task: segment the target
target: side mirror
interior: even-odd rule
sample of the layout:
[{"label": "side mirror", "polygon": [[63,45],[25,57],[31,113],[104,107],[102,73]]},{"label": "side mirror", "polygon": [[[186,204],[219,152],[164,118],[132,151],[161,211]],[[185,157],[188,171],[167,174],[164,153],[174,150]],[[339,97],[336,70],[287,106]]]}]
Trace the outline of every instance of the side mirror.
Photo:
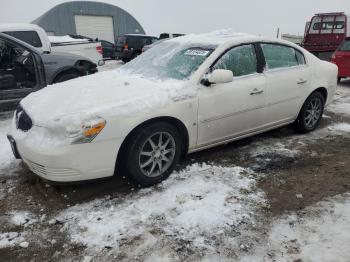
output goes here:
[{"label": "side mirror", "polygon": [[217,84],[228,83],[233,81],[233,75],[232,71],[228,70],[220,69],[216,69],[208,76],[208,80],[210,84]]}]

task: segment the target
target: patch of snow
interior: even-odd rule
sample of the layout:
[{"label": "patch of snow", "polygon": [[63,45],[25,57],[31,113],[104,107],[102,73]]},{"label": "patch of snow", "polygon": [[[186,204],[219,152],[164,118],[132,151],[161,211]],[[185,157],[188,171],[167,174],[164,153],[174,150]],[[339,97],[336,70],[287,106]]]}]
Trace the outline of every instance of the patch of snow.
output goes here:
[{"label": "patch of snow", "polygon": [[33,216],[30,212],[26,211],[19,211],[21,212],[17,212],[13,213],[10,219],[10,222],[15,225],[20,226],[26,225],[25,226],[35,223],[37,220],[33,218]]},{"label": "patch of snow", "polygon": [[[240,244],[235,237],[225,236],[226,232],[232,232],[232,229],[244,225],[251,229],[255,226],[257,213],[255,209],[265,203],[264,196],[262,192],[256,190],[255,183],[250,170],[239,167],[224,167],[194,164],[183,171],[173,174],[170,178],[154,188],[144,189],[120,199],[102,199],[79,205],[70,208],[59,215],[57,219],[65,221],[65,227],[68,231],[73,242],[85,245],[90,249],[100,249],[106,246],[117,248],[123,248],[123,243],[127,243],[134,239],[143,242],[137,244],[137,248],[133,248],[133,253],[128,255],[138,255],[143,254],[145,250],[155,249],[160,242],[181,240],[189,243],[197,248],[203,248],[215,251],[215,238],[224,238],[223,242],[227,241],[226,245],[231,249],[235,247],[239,249]],[[158,250],[160,256],[167,257],[162,251]]]},{"label": "patch of snow", "polygon": [[334,124],[329,126],[328,129],[329,131],[336,132],[343,132],[347,133],[350,132],[350,124],[348,123],[336,123]]},{"label": "patch of snow", "polygon": [[19,233],[15,232],[8,232],[4,233],[0,233],[0,248],[12,247],[13,246],[18,245],[18,244],[23,242],[24,240],[24,239]]},{"label": "patch of snow", "polygon": [[338,114],[343,114],[350,115],[350,97],[348,96],[346,97],[340,98],[336,100],[331,104],[327,107],[327,111],[329,111]]},{"label": "patch of snow", "polygon": [[124,64],[125,63],[120,60],[105,60],[105,64],[103,66],[99,66],[98,68],[98,72],[97,74],[101,72],[114,70],[119,68],[124,65]]},{"label": "patch of snow", "polygon": [[23,248],[28,248],[29,244],[29,242],[23,241],[25,242],[22,242],[18,245]]},{"label": "patch of snow", "polygon": [[10,129],[12,121],[11,119],[8,119],[4,120],[0,120],[0,176],[13,174],[13,171],[15,171],[17,166],[18,166],[19,161],[14,158],[9,142],[6,136],[8,132]]},{"label": "patch of snow", "polygon": [[286,147],[286,144],[279,142],[275,142],[277,143],[267,144],[262,144],[260,145],[256,148],[254,150],[251,154],[253,157],[257,157],[264,156],[270,154],[275,154],[284,156],[289,157],[295,157],[298,153],[299,155],[300,151],[296,149],[290,149]]},{"label": "patch of snow", "polygon": [[268,235],[268,240],[266,244],[255,252],[255,254],[246,257],[241,261],[312,261],[325,262],[332,261],[345,262],[350,260],[350,226],[349,222],[350,218],[350,194],[345,194],[334,197],[310,207],[299,213],[294,212],[288,215],[282,217],[273,222],[271,229]]}]

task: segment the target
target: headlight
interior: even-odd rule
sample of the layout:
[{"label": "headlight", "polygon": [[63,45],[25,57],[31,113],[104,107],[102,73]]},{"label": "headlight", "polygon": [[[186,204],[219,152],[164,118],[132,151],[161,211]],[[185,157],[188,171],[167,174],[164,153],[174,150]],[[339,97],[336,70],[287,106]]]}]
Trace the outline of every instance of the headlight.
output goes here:
[{"label": "headlight", "polygon": [[103,118],[99,117],[94,118],[90,119],[83,121],[83,122],[80,126],[76,126],[72,125],[66,127],[66,134],[69,139],[70,139],[72,144],[83,143],[88,143],[90,142],[102,131],[106,124],[106,122]]}]

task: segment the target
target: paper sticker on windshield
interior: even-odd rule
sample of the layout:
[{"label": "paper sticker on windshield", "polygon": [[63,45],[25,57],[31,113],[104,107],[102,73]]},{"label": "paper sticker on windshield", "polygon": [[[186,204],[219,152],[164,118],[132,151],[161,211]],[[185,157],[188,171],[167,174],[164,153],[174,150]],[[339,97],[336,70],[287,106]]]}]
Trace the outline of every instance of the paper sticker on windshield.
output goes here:
[{"label": "paper sticker on windshield", "polygon": [[193,56],[207,56],[209,52],[208,50],[203,50],[197,49],[199,50],[193,49],[189,49],[191,50],[187,50],[184,54],[184,55]]}]

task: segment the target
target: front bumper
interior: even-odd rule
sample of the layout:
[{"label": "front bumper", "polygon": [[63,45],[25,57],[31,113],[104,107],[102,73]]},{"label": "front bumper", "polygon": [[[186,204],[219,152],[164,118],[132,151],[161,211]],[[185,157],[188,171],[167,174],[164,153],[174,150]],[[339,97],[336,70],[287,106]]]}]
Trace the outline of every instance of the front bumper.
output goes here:
[{"label": "front bumper", "polygon": [[99,141],[94,141],[90,143],[55,146],[48,148],[38,148],[27,142],[28,138],[18,138],[8,135],[15,141],[16,149],[19,155],[32,172],[47,180],[59,182],[70,182],[87,180],[113,176],[115,171],[115,165],[119,148],[123,140],[119,139],[115,139]]}]

